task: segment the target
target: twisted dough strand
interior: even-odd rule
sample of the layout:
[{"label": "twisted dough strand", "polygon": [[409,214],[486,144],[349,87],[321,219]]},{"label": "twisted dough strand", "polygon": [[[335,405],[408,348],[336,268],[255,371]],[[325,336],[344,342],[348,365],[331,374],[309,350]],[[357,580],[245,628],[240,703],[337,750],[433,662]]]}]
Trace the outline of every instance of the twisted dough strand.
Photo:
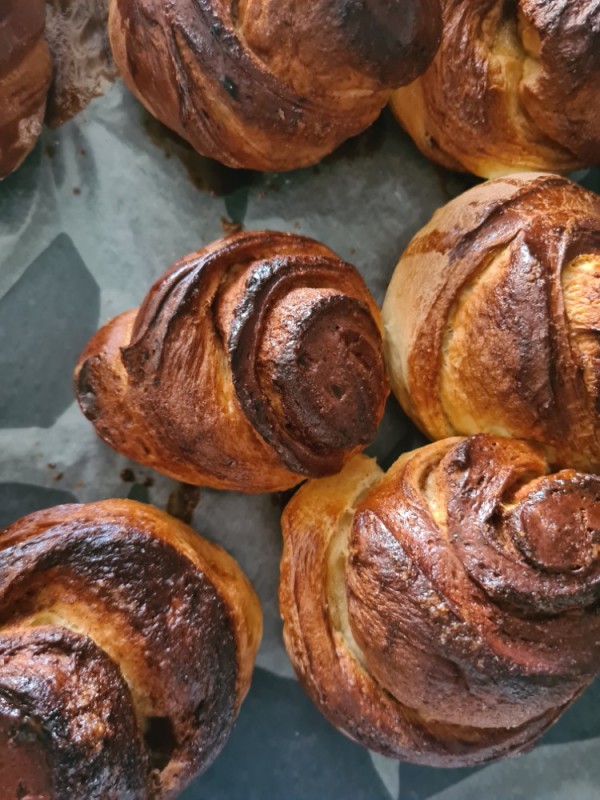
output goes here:
[{"label": "twisted dough strand", "polygon": [[396,758],[438,766],[456,766],[492,760],[528,748],[592,679],[600,663],[600,561],[600,478],[570,471],[549,475],[546,461],[526,443],[480,435],[467,439],[447,439],[402,456],[385,476],[372,460],[356,456],[339,476],[308,483],[290,500],[282,519],[284,539],[280,593],[286,647],[302,683],[321,711],[338,727],[365,746]]},{"label": "twisted dough strand", "polygon": [[133,502],[114,500],[80,506],[63,506],[30,515],[7,528],[0,539],[0,731],[5,756],[0,767],[2,787],[25,786],[30,794],[76,798],[172,798],[212,762],[226,741],[248,686],[261,630],[260,608],[252,589],[233,560],[219,548],[201,539],[189,528],[156,509]]}]

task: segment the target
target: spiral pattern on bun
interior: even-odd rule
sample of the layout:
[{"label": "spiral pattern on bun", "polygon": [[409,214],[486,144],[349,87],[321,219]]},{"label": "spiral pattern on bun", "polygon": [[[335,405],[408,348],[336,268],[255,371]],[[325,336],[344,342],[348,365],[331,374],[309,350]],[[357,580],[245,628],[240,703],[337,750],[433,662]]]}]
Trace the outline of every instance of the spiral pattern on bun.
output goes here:
[{"label": "spiral pattern on bun", "polygon": [[313,701],[330,721],[361,744],[389,756],[433,766],[459,766],[492,760],[527,749],[592,680],[600,665],[600,477],[567,470],[552,475],[541,454],[525,442],[483,435],[443,440],[402,456],[385,475],[372,460],[359,455],[338,476],[308,483],[296,493],[283,513],[284,549],[281,572],[280,599],[286,647],[300,679]]},{"label": "spiral pattern on bun", "polygon": [[84,505],[62,506],[32,514],[11,525],[0,536],[0,783],[3,797],[33,797],[102,800],[109,798],[172,798],[212,762],[226,742],[248,687],[261,633],[261,614],[258,600],[236,563],[224,551],[197,536],[190,528],[154,508],[129,501],[112,500]]},{"label": "spiral pattern on bun", "polygon": [[99,435],[119,452],[187,483],[252,492],[276,491],[295,485],[305,477],[332,474],[374,438],[387,396],[379,310],[357,271],[319,243],[300,236],[270,232],[243,233],[218,242],[179,261],[151,288],[141,307],[116,318],[97,333],[82,356],[76,372],[76,392],[83,411],[94,424]]},{"label": "spiral pattern on bun", "polygon": [[217,0],[111,0],[109,23],[113,54],[127,86],[156,118],[188,140],[197,151],[230,166],[267,170],[287,170],[317,162],[334,148],[372,123],[388,100],[392,89],[410,82],[428,66],[438,44],[441,27],[440,0],[314,0],[310,3],[293,0],[243,0],[233,3]]}]

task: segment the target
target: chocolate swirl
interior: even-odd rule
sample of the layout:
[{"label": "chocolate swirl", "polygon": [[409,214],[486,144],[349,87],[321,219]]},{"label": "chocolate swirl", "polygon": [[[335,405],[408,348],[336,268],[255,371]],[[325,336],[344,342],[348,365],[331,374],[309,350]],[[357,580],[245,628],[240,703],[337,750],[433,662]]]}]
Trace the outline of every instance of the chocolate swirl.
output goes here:
[{"label": "chocolate swirl", "polygon": [[169,4],[155,0],[111,0],[109,25],[114,57],[127,85],[152,114],[189,141],[197,151],[229,165],[265,170],[286,170],[314,163],[343,141],[371,125],[389,98],[391,89],[409,83],[427,67],[437,47],[441,26],[440,0],[366,0],[319,0],[313,3],[248,0],[232,3],[221,0],[178,0]]},{"label": "chocolate swirl", "polygon": [[464,169],[486,178],[521,170],[568,171],[587,164],[600,164],[600,120],[597,109],[600,92],[600,7],[595,0],[571,0],[559,3],[536,0],[442,0],[444,24],[442,42],[432,65],[414,84],[393,93],[392,110],[424,154],[450,169]]},{"label": "chocolate swirl", "polygon": [[42,37],[45,17],[45,0],[4,0],[0,9],[0,179],[5,177],[18,167],[33,148],[41,131],[46,104],[46,97],[51,79],[51,65],[49,51]]},{"label": "chocolate swirl", "polygon": [[216,243],[176,263],[152,288],[140,308],[112,321],[93,338],[81,359],[76,378],[76,391],[84,413],[92,420],[100,436],[120,452],[186,482],[256,492],[288,488],[306,477],[336,473],[350,456],[373,440],[387,397],[378,309],[358,273],[324,246],[304,237],[266,232],[241,234]]},{"label": "chocolate swirl", "polygon": [[388,365],[392,388],[411,417],[432,438],[486,432],[533,440],[543,445],[552,464],[600,472],[600,198],[557,175],[515,175],[477,187],[443,207],[409,245],[395,271],[384,304]]},{"label": "chocolate swirl", "polygon": [[236,563],[220,549],[199,538],[191,529],[153,508],[129,501],[107,501],[83,506],[64,506],[33,514],[8,527],[0,538],[0,732],[4,755],[0,769],[1,784],[9,797],[33,796],[83,798],[171,798],[212,762],[226,741],[247,688],[261,631],[259,603]]},{"label": "chocolate swirl", "polygon": [[481,435],[465,439],[447,439],[405,455],[384,475],[372,460],[357,456],[338,477],[308,483],[291,500],[282,517],[284,541],[280,595],[286,645],[300,679],[321,711],[337,726],[365,746],[397,758],[437,766],[457,766],[493,760],[526,749],[589,684],[600,666],[600,477],[567,470],[553,475],[539,452],[523,442]]}]

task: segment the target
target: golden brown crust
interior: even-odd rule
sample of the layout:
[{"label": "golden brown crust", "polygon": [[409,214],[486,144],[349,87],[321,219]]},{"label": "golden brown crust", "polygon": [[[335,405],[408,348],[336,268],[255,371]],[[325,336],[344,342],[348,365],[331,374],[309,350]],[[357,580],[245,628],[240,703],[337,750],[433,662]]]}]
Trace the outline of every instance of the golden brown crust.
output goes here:
[{"label": "golden brown crust", "polygon": [[438,54],[423,76],[407,87],[393,93],[391,109],[425,155],[451,169],[464,169],[487,178],[522,170],[569,171],[583,165],[600,165],[600,7],[595,0],[572,0],[558,3],[541,0],[520,0],[510,3],[499,0],[443,0],[444,32]]},{"label": "golden brown crust", "polygon": [[252,492],[276,491],[291,487],[306,477],[336,473],[350,457],[371,442],[382,415],[388,391],[384,368],[379,310],[356,270],[318,242],[289,234],[256,231],[224,239],[177,262],[152,288],[139,309],[121,315],[100,330],[89,343],[76,369],[76,393],[82,409],[101,437],[121,453],[187,483]]},{"label": "golden brown crust", "polygon": [[111,0],[109,26],[114,56],[126,84],[155,117],[188,140],[197,151],[231,166],[268,170],[287,170],[316,162],[343,141],[364,129],[376,118],[389,97],[390,89],[408,83],[425,69],[437,47],[442,22],[438,0],[396,0],[392,3],[381,0],[320,0],[311,3],[274,0],[242,0],[232,3],[221,0],[179,0],[168,3],[157,0]]},{"label": "golden brown crust", "polygon": [[50,57],[46,43],[42,38],[45,15],[45,0],[30,0],[26,4],[20,0],[4,0],[0,12],[0,179],[4,178],[18,167],[33,148],[41,131],[46,103],[46,97],[52,75]]},{"label": "golden brown crust", "polygon": [[383,307],[388,371],[394,392],[417,425],[432,438],[486,432],[532,440],[544,445],[551,464],[600,472],[600,198],[562,177],[540,174],[510,176],[474,188],[439,210],[408,246],[394,273]]},{"label": "golden brown crust", "polygon": [[82,505],[61,506],[27,516],[4,530],[0,539],[0,732],[11,759],[3,767],[7,781],[29,781],[48,788],[46,796],[101,798],[172,798],[212,762],[226,741],[248,686],[261,633],[261,613],[257,598],[236,563],[221,549],[201,539],[187,526],[152,507],[123,499]]},{"label": "golden brown crust", "polygon": [[339,476],[307,483],[290,501],[282,517],[284,548],[281,569],[280,600],[286,647],[299,677],[315,704],[337,727],[363,745],[392,757],[435,766],[458,766],[489,761],[527,749],[594,677],[600,653],[600,566],[596,543],[600,533],[600,478],[571,471],[548,475],[548,465],[538,452],[523,442],[482,435],[464,439],[448,439],[406,454],[384,475],[373,461],[362,456],[354,458]]}]

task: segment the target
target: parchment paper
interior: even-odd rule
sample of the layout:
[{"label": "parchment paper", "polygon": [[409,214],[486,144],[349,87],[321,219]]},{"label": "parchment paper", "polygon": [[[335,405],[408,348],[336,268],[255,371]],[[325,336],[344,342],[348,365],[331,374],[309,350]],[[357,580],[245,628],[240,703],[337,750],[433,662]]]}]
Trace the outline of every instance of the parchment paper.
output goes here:
[{"label": "parchment paper", "polygon": [[[379,303],[403,247],[438,206],[475,183],[475,179],[446,172],[425,161],[387,113],[372,129],[317,166],[287,175],[266,175],[228,170],[198,157],[151,119],[119,83],[81,115],[56,131],[47,130],[23,168],[0,185],[0,526],[34,510],[64,502],[128,496],[188,515],[197,531],[225,546],[240,562],[261,596],[265,617],[265,633],[253,686],[231,739],[217,762],[183,797],[221,800],[336,800],[341,797],[357,800],[509,800],[588,800],[599,797],[600,716],[597,712],[600,686],[596,683],[528,756],[478,770],[435,770],[400,764],[366,752],[334,730],[313,707],[296,682],[283,648],[276,597],[281,546],[278,521],[285,498],[277,495],[252,497],[203,489],[196,493],[121,457],[100,442],[72,399],[71,376],[76,357],[99,324],[139,303],[152,282],[172,261],[218,238],[233,225],[299,232],[319,239],[359,268]],[[386,467],[401,453],[424,442],[392,400],[373,450]],[[599,190],[599,173],[587,172],[576,177]]]}]

